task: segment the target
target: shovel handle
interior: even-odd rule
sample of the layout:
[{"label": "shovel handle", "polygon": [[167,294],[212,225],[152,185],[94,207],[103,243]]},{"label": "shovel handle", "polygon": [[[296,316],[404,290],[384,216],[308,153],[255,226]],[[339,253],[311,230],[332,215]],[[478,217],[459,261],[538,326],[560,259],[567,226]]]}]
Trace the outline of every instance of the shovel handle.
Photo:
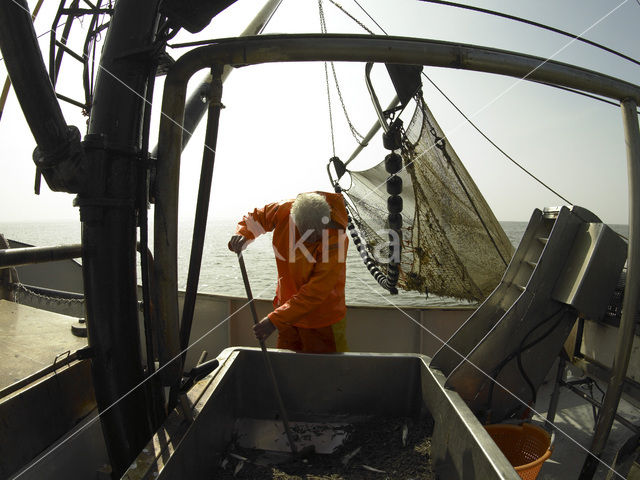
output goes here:
[{"label": "shovel handle", "polygon": [[[260,344],[267,369],[273,387],[277,402],[279,411],[291,450],[294,455],[298,453],[289,425],[288,418],[280,392],[275,374],[272,366],[270,357],[267,351],[264,341],[260,340]],[[253,298],[246,268],[242,254],[242,252],[238,252],[238,259],[243,280],[251,312],[253,317],[254,325],[258,323],[258,317]]]},{"label": "shovel handle", "polygon": [[[258,317],[253,298],[246,268],[244,260],[241,251],[237,255],[242,276],[246,292],[250,309],[253,317],[254,325],[259,322]],[[262,340],[260,343],[263,344]]]}]

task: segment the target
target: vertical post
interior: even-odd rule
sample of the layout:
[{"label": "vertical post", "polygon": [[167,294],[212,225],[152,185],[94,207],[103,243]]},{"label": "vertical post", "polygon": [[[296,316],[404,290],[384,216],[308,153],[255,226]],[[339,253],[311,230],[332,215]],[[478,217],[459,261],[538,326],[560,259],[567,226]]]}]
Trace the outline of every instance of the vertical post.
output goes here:
[{"label": "vertical post", "polygon": [[597,423],[589,455],[585,461],[580,476],[580,480],[592,479],[599,462],[598,458],[601,454],[607,441],[620,399],[631,352],[635,326],[634,321],[640,295],[640,133],[636,102],[630,99],[625,99],[621,103],[623,117],[628,166],[629,212],[629,235],[626,284],[624,294],[622,316],[618,332],[618,337],[612,372]]},{"label": "vertical post", "polygon": [[[221,100],[222,94],[222,65],[216,65],[212,70],[212,76],[210,100],[199,187],[193,233],[190,259],[180,332],[180,347],[182,352],[182,359],[181,364],[183,369],[186,358],[196,300],[198,283],[200,274],[208,214],[217,142],[220,113],[222,106]],[[177,396],[177,385],[173,385],[174,389],[171,396],[172,402]]]},{"label": "vertical post", "polygon": [[83,274],[87,307],[87,320],[89,343],[95,354],[92,360],[92,376],[113,477],[119,479],[151,436],[145,392],[141,386],[144,380],[137,306],[136,251],[136,203],[145,93],[150,75],[150,64],[155,60],[137,52],[151,51],[157,27],[159,1],[118,0],[106,37],[96,81],[95,93],[86,141],[88,177],[95,181],[95,188],[78,196],[76,203],[80,208],[83,250]]},{"label": "vertical post", "polygon": [[565,361],[562,357],[562,352],[558,359],[558,362],[554,386],[548,409],[546,420],[549,427],[553,428],[553,422],[555,421],[555,417],[559,400],[561,384],[562,383],[565,366]]}]

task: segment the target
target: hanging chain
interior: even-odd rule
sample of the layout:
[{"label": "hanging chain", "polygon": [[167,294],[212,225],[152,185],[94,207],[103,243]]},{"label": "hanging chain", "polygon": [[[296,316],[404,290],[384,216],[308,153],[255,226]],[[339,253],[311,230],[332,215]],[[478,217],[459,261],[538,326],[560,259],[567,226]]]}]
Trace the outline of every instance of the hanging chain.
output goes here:
[{"label": "hanging chain", "polygon": [[29,297],[37,298],[46,302],[61,305],[83,305],[86,301],[82,298],[64,298],[45,295],[37,292],[31,289],[22,283],[19,282],[12,284],[12,288],[16,297],[16,303],[20,303],[20,299],[25,299]]},{"label": "hanging chain", "polygon": [[[335,138],[334,133],[332,113],[331,98],[329,80],[327,62],[324,62],[325,76],[325,80],[326,84],[328,105],[330,126],[331,137],[332,147],[333,156],[336,157],[335,144]],[[327,31],[326,26],[326,22],[323,10],[322,0],[318,0],[318,3],[320,22],[321,31],[324,35]]]},{"label": "hanging chain", "polygon": [[325,72],[325,76],[327,91],[328,106],[331,135],[332,148],[333,156],[336,156],[334,131],[333,124],[332,114],[331,99],[328,73],[327,62],[324,63]]},{"label": "hanging chain", "polygon": [[[359,133],[353,124],[349,116],[343,99],[338,80],[334,62],[330,62],[335,85],[336,89],[342,109],[352,135],[358,144],[362,146],[364,137],[363,135]],[[334,157],[335,155],[335,148],[333,127],[331,106],[330,89],[327,62],[325,62],[325,77],[327,89],[331,127],[331,131]],[[323,9],[322,0],[318,0],[319,13],[320,19],[321,33],[325,34],[327,33],[326,20]],[[344,8],[330,1],[344,12]],[[347,14],[352,18],[351,15]]]},{"label": "hanging chain", "polygon": [[360,21],[344,9],[341,5],[337,3],[333,0],[329,0],[331,3],[339,9],[346,15],[350,18],[364,30],[370,34],[374,36],[374,32],[367,27]]},{"label": "hanging chain", "polygon": [[331,62],[331,66],[333,73],[334,80],[336,88],[343,111],[349,127],[352,134],[354,138],[359,145],[363,145],[362,140],[363,142],[364,136],[360,134],[352,123],[348,114],[346,108],[341,92],[338,81],[334,64],[335,63]]}]

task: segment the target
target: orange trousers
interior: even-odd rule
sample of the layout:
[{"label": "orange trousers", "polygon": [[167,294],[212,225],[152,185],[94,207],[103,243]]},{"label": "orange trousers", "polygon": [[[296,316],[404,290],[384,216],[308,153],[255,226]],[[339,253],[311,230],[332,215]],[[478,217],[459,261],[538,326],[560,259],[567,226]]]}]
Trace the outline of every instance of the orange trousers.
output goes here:
[{"label": "orange trousers", "polygon": [[302,353],[334,353],[347,351],[346,332],[346,319],[340,321],[327,327],[317,328],[305,328],[292,326],[273,321],[278,330],[278,335],[277,348],[287,349]]}]

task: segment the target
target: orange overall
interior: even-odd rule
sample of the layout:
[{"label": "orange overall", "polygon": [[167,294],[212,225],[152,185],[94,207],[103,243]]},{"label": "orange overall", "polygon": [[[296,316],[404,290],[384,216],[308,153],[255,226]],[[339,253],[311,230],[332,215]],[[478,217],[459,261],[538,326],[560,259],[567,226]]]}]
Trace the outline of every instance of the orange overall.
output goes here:
[{"label": "orange overall", "polygon": [[334,193],[314,192],[324,196],[331,208],[331,220],[343,229],[328,228],[323,231],[322,240],[313,243],[304,241],[290,216],[293,200],[269,204],[246,215],[237,227],[237,233],[250,240],[265,232],[273,231],[273,246],[277,264],[278,278],[276,293],[273,303],[275,309],[267,316],[278,329],[278,347],[306,353],[327,353],[346,350],[345,329],[345,320],[346,309],[345,300],[346,258],[348,239],[345,232],[347,224],[347,213],[342,196]]}]

